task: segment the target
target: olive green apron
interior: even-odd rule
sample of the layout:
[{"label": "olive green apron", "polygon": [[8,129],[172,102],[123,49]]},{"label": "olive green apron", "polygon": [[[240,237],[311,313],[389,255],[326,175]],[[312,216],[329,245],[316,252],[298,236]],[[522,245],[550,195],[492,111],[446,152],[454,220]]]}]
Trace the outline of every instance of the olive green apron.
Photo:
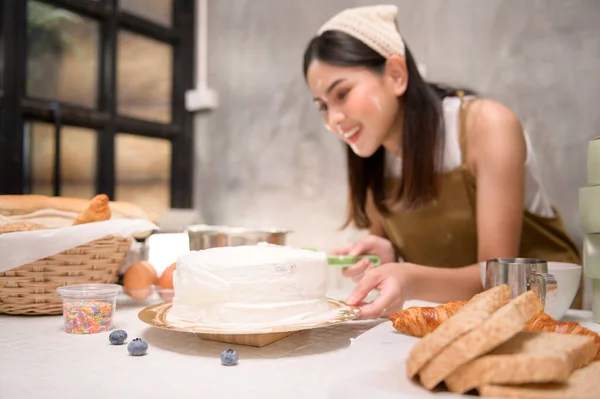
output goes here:
[{"label": "olive green apron", "polygon": [[[478,243],[476,219],[476,180],[466,167],[466,147],[464,127],[465,111],[462,106],[462,96],[459,92],[461,100],[459,139],[462,153],[462,165],[440,176],[440,190],[436,200],[416,210],[404,211],[392,211],[388,216],[382,216],[383,227],[389,239],[393,243],[398,254],[404,261],[427,266],[456,268],[478,263]],[[519,257],[523,257],[581,264],[581,256],[577,246],[566,232],[560,213],[554,208],[555,216],[550,218],[536,215],[525,210],[524,214]],[[582,304],[582,284],[572,304],[573,308],[581,308]],[[389,179],[387,187],[391,189],[398,179]]]}]

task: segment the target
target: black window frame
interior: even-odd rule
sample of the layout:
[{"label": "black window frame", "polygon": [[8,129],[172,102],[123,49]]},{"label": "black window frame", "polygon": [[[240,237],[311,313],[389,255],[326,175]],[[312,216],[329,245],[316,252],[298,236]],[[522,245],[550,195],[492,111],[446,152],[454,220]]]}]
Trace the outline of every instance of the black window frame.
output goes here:
[{"label": "black window frame", "polygon": [[[0,95],[0,194],[31,194],[31,177],[29,153],[26,149],[24,130],[26,122],[34,121],[54,123],[59,133],[61,126],[73,126],[97,130],[96,176],[95,187],[97,193],[106,193],[111,199],[120,200],[115,195],[115,139],[118,133],[123,133],[146,137],[168,139],[172,144],[170,194],[170,208],[193,208],[194,145],[193,114],[185,109],[185,92],[194,87],[195,0],[173,0],[172,23],[170,27],[164,26],[120,9],[118,0],[37,0],[49,5],[62,8],[99,22],[98,102],[95,110],[49,99],[34,98],[26,96],[27,48],[27,0],[0,0],[0,26],[3,43],[4,65]],[[117,114],[117,59],[118,33],[121,29],[172,45],[173,51],[171,108],[172,118],[171,123],[164,124]],[[60,195],[61,184],[59,171],[60,147],[56,147],[55,167],[54,195]],[[58,133],[55,144],[61,139]]]}]

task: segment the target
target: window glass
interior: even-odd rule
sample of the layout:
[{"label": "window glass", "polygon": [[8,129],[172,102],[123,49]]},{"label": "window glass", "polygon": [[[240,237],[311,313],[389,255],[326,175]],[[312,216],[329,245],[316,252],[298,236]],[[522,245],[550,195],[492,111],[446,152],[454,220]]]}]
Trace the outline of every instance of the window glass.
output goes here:
[{"label": "window glass", "polygon": [[150,20],[161,25],[170,26],[172,25],[172,20],[173,0],[120,0],[120,8],[131,13]]},{"label": "window glass", "polygon": [[117,81],[117,109],[119,114],[146,120],[169,124],[171,120],[172,60],[172,46],[143,36],[126,31],[120,31],[118,36]]},{"label": "window glass", "polygon": [[[60,156],[61,168],[61,196],[84,198],[92,198],[95,194],[96,161],[97,141],[96,131],[92,130],[69,126],[62,126],[61,131]],[[53,181],[55,150],[55,128],[52,124],[37,122],[28,122],[25,128],[25,134],[27,139],[32,180],[32,193],[36,194],[53,195]]]},{"label": "window glass", "polygon": [[154,217],[158,217],[170,207],[170,194],[171,158],[172,146],[169,140],[125,134],[117,134],[115,146],[116,172],[116,181],[115,194],[117,200],[131,202],[141,207]]},{"label": "window glass", "polygon": [[27,10],[28,15],[27,38],[27,75],[26,90],[28,96],[59,100],[81,106],[95,108],[97,104],[99,26],[96,21],[48,4],[33,0],[29,0]]}]

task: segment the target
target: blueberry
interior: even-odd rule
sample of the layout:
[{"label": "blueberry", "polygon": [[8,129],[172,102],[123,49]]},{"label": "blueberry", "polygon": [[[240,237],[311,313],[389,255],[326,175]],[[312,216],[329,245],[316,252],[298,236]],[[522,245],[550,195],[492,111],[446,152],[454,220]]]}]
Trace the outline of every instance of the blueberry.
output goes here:
[{"label": "blueberry", "polygon": [[109,340],[112,345],[122,345],[125,341],[127,339],[127,335],[126,331],[122,330],[114,330],[109,336]]},{"label": "blueberry", "polygon": [[148,349],[148,345],[143,339],[139,338],[135,338],[132,342],[129,343],[127,349],[130,355],[135,356],[141,356],[145,355]]},{"label": "blueberry", "polygon": [[236,351],[231,349],[227,349],[221,353],[221,361],[222,365],[227,366],[234,366],[238,364],[239,357]]}]

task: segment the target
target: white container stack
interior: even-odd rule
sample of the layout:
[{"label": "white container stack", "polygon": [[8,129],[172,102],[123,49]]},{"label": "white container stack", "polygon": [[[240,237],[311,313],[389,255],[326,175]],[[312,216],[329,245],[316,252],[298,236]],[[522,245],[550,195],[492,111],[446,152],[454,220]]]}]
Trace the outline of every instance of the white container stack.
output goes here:
[{"label": "white container stack", "polygon": [[584,233],[585,233],[583,247],[583,263],[585,275],[593,280],[593,303],[592,308],[595,322],[600,324],[600,136],[589,142],[588,147],[587,170],[587,187],[581,188],[579,194],[579,207],[580,223]]}]

